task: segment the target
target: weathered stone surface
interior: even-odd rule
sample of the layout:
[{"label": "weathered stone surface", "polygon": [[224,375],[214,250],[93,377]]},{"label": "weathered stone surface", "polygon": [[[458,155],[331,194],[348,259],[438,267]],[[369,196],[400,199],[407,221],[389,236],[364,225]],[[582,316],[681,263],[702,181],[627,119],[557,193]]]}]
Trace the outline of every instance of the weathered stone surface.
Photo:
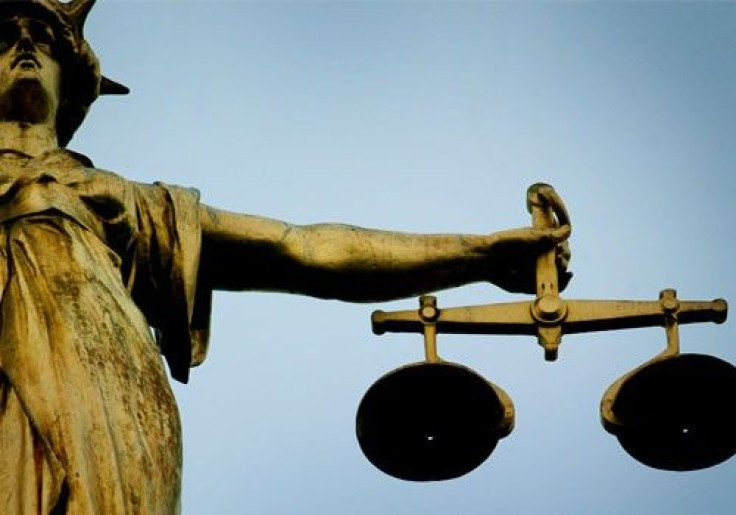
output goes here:
[{"label": "weathered stone surface", "polygon": [[[176,405],[165,374],[164,357],[174,378],[186,382],[189,368],[205,358],[212,289],[281,291],[360,302],[395,298],[476,281],[491,281],[509,290],[533,290],[533,248],[549,248],[565,240],[569,228],[547,230],[517,229],[484,236],[399,234],[335,224],[296,226],[269,219],[225,212],[198,203],[198,192],[160,184],[141,185],[95,168],[89,160],[64,148],[98,94],[127,92],[125,88],[101,76],[96,59],[80,30],[93,1],[79,0],[67,5],[53,0],[0,1],[0,513],[176,513],[179,509],[181,469],[181,431]],[[560,267],[566,266],[567,252],[560,252]]]}]

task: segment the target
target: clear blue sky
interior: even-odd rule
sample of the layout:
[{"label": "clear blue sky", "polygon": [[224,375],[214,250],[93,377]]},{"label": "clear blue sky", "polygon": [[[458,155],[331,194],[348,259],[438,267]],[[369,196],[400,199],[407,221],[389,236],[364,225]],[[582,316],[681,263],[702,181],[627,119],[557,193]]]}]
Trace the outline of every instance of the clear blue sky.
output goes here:
[{"label": "clear blue sky", "polygon": [[[661,288],[676,287],[682,299],[736,298],[736,179],[736,3],[477,3],[100,1],[88,21],[87,36],[100,56],[105,74],[131,86],[130,97],[100,99],[70,147],[89,155],[97,165],[141,181],[161,180],[200,188],[204,202],[220,207],[302,223],[333,221],[416,232],[487,232],[529,224],[523,198],[528,184],[542,180],[553,184],[565,199],[573,220],[573,279],[567,298],[656,299]],[[557,363],[546,363],[533,339],[521,337],[439,337],[442,356],[469,366],[504,388],[515,399],[517,427],[484,465],[466,477],[444,483],[417,484],[398,481],[377,471],[363,458],[354,436],[354,414],[363,393],[384,372],[422,357],[420,335],[372,336],[368,318],[373,309],[412,309],[416,299],[378,305],[352,305],[272,294],[248,293],[216,295],[210,357],[185,387],[176,387],[185,429],[184,514],[527,514],[727,514],[736,506],[736,459],[705,471],[682,474],[648,469],[626,455],[598,423],[599,398],[610,383],[664,347],[664,332],[659,328],[565,337]],[[734,324],[683,327],[683,349],[736,361]],[[469,305],[517,299],[486,284],[440,293],[440,305]]]}]

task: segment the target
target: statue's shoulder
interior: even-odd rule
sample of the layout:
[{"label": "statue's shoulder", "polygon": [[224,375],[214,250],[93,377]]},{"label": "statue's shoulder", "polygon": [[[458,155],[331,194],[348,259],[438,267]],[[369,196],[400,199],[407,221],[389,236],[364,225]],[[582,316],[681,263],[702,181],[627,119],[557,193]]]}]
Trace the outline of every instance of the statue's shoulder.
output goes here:
[{"label": "statue's shoulder", "polygon": [[90,158],[83,154],[69,149],[63,148],[55,152],[56,155],[63,159],[65,158],[73,163],[85,168],[91,169],[95,169],[94,164]]},{"label": "statue's shoulder", "polygon": [[45,161],[47,165],[52,165],[51,168],[65,169],[70,173],[79,179],[113,181],[129,182],[122,176],[112,171],[96,167],[92,160],[84,154],[64,148],[61,148],[49,155]]},{"label": "statue's shoulder", "polygon": [[149,183],[132,180],[112,171],[96,167],[92,160],[83,154],[66,149],[59,149],[53,159],[57,159],[63,163],[61,167],[67,169],[66,174],[68,178],[67,182],[85,182],[93,184],[95,188],[104,187],[109,189],[113,188],[118,191],[123,190],[136,191],[138,195],[152,199],[178,199],[183,198],[199,203],[200,194],[199,189],[171,184],[160,181]]}]

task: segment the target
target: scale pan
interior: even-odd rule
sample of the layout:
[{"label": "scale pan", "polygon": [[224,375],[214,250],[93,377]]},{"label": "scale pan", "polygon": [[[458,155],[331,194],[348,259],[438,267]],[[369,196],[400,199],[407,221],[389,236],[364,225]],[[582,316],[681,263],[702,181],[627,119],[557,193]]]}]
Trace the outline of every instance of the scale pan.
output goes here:
[{"label": "scale pan", "polygon": [[434,481],[452,479],[468,473],[484,462],[494,449],[499,439],[507,435],[513,426],[513,406],[504,392],[470,369],[456,364],[423,362],[405,366],[386,374],[371,386],[360,403],[356,419],[357,438],[363,452],[370,462],[383,472],[400,479],[415,481]]},{"label": "scale pan", "polygon": [[613,402],[612,409],[618,424],[607,429],[615,435],[626,452],[645,465],[664,470],[686,471],[707,468],[727,460],[736,453],[736,367],[727,362],[711,356],[696,354],[682,354],[656,360],[644,366],[623,382]]}]

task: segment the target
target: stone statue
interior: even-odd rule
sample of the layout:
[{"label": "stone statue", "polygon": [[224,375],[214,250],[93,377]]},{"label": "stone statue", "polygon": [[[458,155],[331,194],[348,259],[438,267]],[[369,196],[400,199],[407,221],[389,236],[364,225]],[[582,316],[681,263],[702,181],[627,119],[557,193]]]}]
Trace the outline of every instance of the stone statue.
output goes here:
[{"label": "stone statue", "polygon": [[178,413],[163,364],[166,360],[172,377],[186,383],[189,368],[202,362],[206,354],[210,299],[213,290],[262,290],[288,292],[358,302],[397,298],[478,281],[488,281],[512,291],[533,291],[534,255],[557,245],[560,270],[566,270],[568,226],[545,230],[522,228],[485,235],[415,235],[370,230],[342,225],[296,226],[264,218],[225,212],[199,203],[197,191],[163,184],[138,184],[98,168],[86,157],[65,148],[97,95],[123,93],[128,89],[102,76],[97,61],[81,30],[95,0],[0,0],[0,513],[169,514],[179,511],[181,467],[181,431]]}]

